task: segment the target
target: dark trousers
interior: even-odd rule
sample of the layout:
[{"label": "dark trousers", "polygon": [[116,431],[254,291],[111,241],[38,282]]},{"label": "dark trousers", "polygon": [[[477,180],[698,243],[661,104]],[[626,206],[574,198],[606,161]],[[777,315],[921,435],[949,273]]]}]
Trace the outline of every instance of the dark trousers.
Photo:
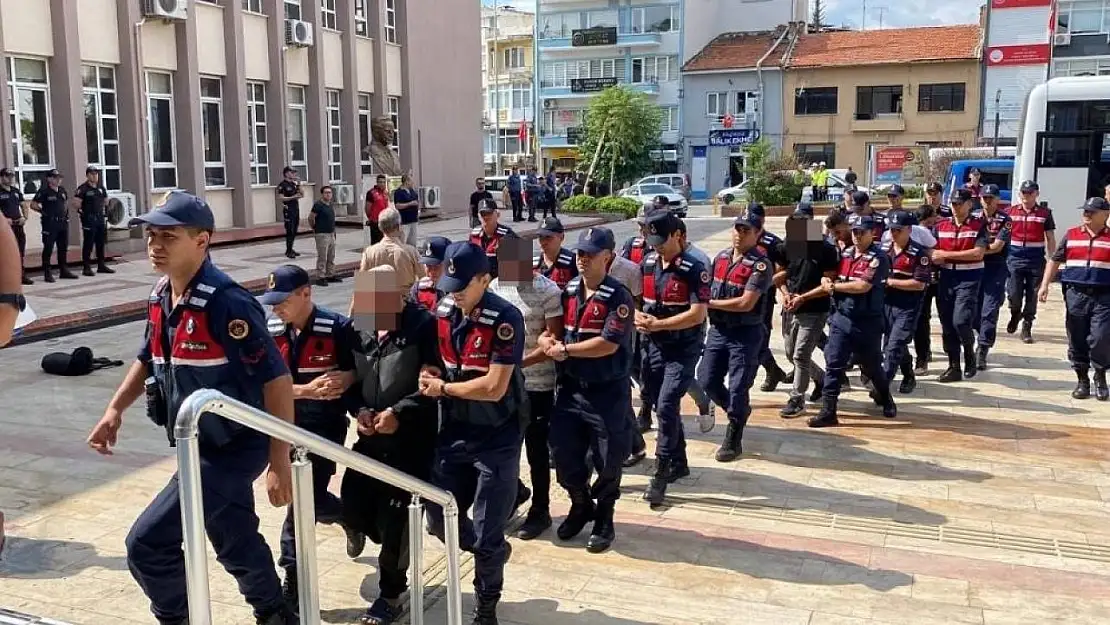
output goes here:
[{"label": "dark trousers", "polygon": [[875,327],[881,327],[884,322],[882,318],[877,317],[870,320],[851,320],[835,312],[830,319],[828,340],[824,352],[826,363],[826,375],[823,390],[824,409],[835,414],[842,383],[845,374],[853,358],[860,368],[861,373],[871,379],[875,390],[880,398],[889,398],[889,381],[882,373],[881,363],[882,353],[881,349],[882,333],[875,331]]},{"label": "dark trousers", "polygon": [[98,266],[103,266],[106,260],[105,255],[105,247],[107,235],[107,227],[102,217],[101,219],[83,224],[82,231],[82,260],[85,267],[90,267],[93,252],[95,251]]},{"label": "dark trousers", "polygon": [[1009,280],[1007,286],[1009,305],[1012,315],[1018,316],[1030,323],[1035,319],[1038,306],[1037,296],[1046,266],[1046,262],[1042,258],[1041,262],[1019,262],[1009,261]]},{"label": "dark trousers", "polygon": [[[572,497],[587,494],[601,505],[614,503],[619,497],[623,462],[630,452],[629,419],[631,400],[630,387],[620,384],[597,384],[588,388],[572,380],[566,380],[560,388],[551,417],[551,442],[558,482]],[[589,483],[591,473],[588,458],[592,459],[597,476],[591,489]]]},{"label": "dark trousers", "polygon": [[[268,445],[249,448],[202,449],[201,472],[205,528],[219,562],[237,580],[240,591],[259,617],[267,616],[282,608],[283,602],[280,585],[270,548],[258,530],[259,524],[252,485],[267,466],[269,458]],[[151,602],[151,610],[158,621],[174,623],[188,618],[179,482],[176,474],[137,519],[125,541],[128,565],[132,575]]]},{"label": "dark trousers", "polygon": [[[336,474],[336,464],[332,461],[309,453],[309,459],[312,466],[314,508],[317,523],[331,524],[339,521],[342,515],[342,505],[339,498],[330,492],[328,488],[331,478]],[[282,530],[278,566],[287,569],[295,567],[297,554],[293,508],[289,506]],[[345,443],[347,422],[343,421],[342,427],[322,428],[301,425],[307,430],[320,435],[341,446]]]},{"label": "dark trousers", "polygon": [[959,275],[966,272],[952,270],[943,270],[940,275],[937,298],[944,350],[948,358],[950,366],[959,366],[962,350],[974,350],[974,325],[979,309],[978,303],[980,280],[981,276],[977,276],[972,279]]},{"label": "dark trousers", "polygon": [[698,359],[698,351],[681,352],[674,348],[664,351],[648,337],[645,348],[646,358],[642,374],[647,380],[646,388],[649,393],[650,404],[655,407],[658,424],[656,455],[657,459],[668,459],[681,463],[687,462],[685,436],[681,416],[681,399],[686,395],[693,380],[695,365]]},{"label": "dark trousers", "polygon": [[933,309],[937,294],[937,284],[933,283],[928,285],[925,289],[920,312],[918,317],[914,339],[914,345],[917,361],[926,362],[931,358],[931,322]]},{"label": "dark trousers", "polygon": [[513,221],[519,221],[523,219],[523,209],[524,203],[522,193],[518,191],[516,192],[510,192],[510,197],[512,208]]},{"label": "dark trousers", "polygon": [[43,244],[42,255],[42,266],[44,272],[49,273],[50,269],[50,259],[56,246],[57,252],[57,263],[60,270],[66,270],[68,265],[67,261],[68,249],[68,231],[67,224],[63,223],[62,224],[48,226],[44,224],[42,235]]},{"label": "dark trousers", "polygon": [[[885,378],[888,382],[894,378],[896,368],[900,368],[904,378],[912,374],[912,363],[909,354],[908,346],[918,327],[918,319],[921,312],[921,298],[916,303],[904,302],[899,302],[895,304],[888,303],[884,306],[885,322],[882,369]],[[888,299],[891,292],[890,286],[887,290]]]},{"label": "dark trousers", "polygon": [[550,497],[550,487],[551,453],[549,447],[549,438],[552,409],[555,395],[555,391],[528,391],[531,420],[525,431],[525,449],[529,467],[532,492],[532,506],[541,509],[549,509]]},{"label": "dark trousers", "polygon": [[[751,414],[750,391],[759,367],[759,354],[766,332],[761,324],[730,329],[728,337],[713,326],[709,328],[705,350],[697,371],[697,379],[711,400],[727,412],[729,422],[743,430]],[[727,390],[725,386],[726,375],[728,380]]]},{"label": "dark trousers", "polygon": [[287,253],[294,251],[294,245],[298,231],[300,220],[300,215],[299,208],[284,207],[283,212],[283,220],[285,232],[286,250]]},{"label": "dark trousers", "polygon": [[1074,370],[1085,374],[1092,365],[1097,370],[1105,370],[1110,367],[1110,290],[1101,286],[1101,292],[1074,285],[1064,285],[1064,291],[1066,310],[1066,327],[1068,342],[1068,358]]},{"label": "dark trousers", "polygon": [[766,331],[763,338],[759,353],[759,364],[769,372],[780,367],[779,366],[769,346],[774,317],[774,310],[776,301],[773,296],[768,296],[766,301],[764,315]]},{"label": "dark trousers", "polygon": [[370,244],[372,245],[381,241],[384,237],[384,236],[377,222],[367,220],[366,225],[370,232]]},{"label": "dark trousers", "polygon": [[[504,581],[504,566],[508,552],[505,537],[505,529],[517,495],[521,443],[509,447],[485,450],[447,449],[440,448],[433,468],[432,483],[454,494],[460,512],[459,523],[461,549],[474,553],[475,569],[474,587],[476,595],[483,600],[499,600]],[[442,540],[444,536],[444,518],[442,508],[429,504],[427,509],[429,530],[433,535]],[[467,513],[473,505],[472,518]]]},{"label": "dark trousers", "polygon": [[1002,262],[986,263],[980,287],[979,308],[979,313],[975,318],[975,328],[978,332],[977,344],[981,347],[993,348],[996,339],[999,314],[1005,298],[1008,270],[1006,264]]},{"label": "dark trousers", "polygon": [[12,225],[12,230],[17,243],[22,268],[23,264],[23,260],[25,255],[26,245],[26,238],[25,227],[22,225]]}]

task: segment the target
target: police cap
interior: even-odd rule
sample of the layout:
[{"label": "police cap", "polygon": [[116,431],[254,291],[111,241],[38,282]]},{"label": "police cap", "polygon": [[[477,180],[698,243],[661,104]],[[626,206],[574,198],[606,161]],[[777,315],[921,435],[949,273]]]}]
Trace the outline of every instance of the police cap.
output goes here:
[{"label": "police cap", "polygon": [[437,283],[437,288],[447,293],[454,293],[464,290],[470,283],[473,278],[479,275],[489,273],[490,269],[489,261],[484,251],[478,246],[467,241],[452,242],[446,249],[444,256],[445,269]]},{"label": "police cap", "polygon": [[799,202],[796,206],[794,211],[792,217],[796,219],[814,219],[814,210],[812,204],[808,202]]},{"label": "police cap", "polygon": [[887,194],[888,197],[901,197],[905,195],[904,188],[899,184],[894,184],[888,189]]},{"label": "police cap", "polygon": [[870,201],[870,197],[868,193],[863,191],[857,191],[852,194],[852,204],[857,207],[861,207],[867,205]]},{"label": "police cap", "polygon": [[495,200],[489,199],[484,199],[479,202],[478,209],[479,214],[486,214],[494,212],[498,210],[498,207]]},{"label": "police cap", "polygon": [[851,230],[856,231],[872,231],[878,223],[872,215],[863,215],[855,214],[850,216],[849,223]]},{"label": "police cap", "polygon": [[550,236],[565,233],[565,228],[559,219],[553,216],[551,217],[545,218],[537,232],[537,236]]},{"label": "police cap", "polygon": [[1020,192],[1024,193],[1028,193],[1032,192],[1039,191],[1039,185],[1036,181],[1032,180],[1026,180],[1021,183],[1020,188]]},{"label": "police cap", "polygon": [[886,217],[887,225],[892,229],[897,229],[906,228],[916,224],[917,221],[916,216],[906,211],[899,210],[889,212]]},{"label": "police cap", "polygon": [[160,203],[150,212],[130,220],[129,226],[146,225],[161,227],[190,227],[205,230],[215,230],[214,216],[208,204],[196,196],[182,191],[174,191],[167,194]]},{"label": "police cap", "polygon": [[61,172],[55,168],[50,170],[45,173],[45,178],[61,178],[62,176]]},{"label": "police cap", "polygon": [[1110,204],[1103,198],[1097,197],[1093,197],[1088,199],[1086,203],[1080,208],[1084,211],[1110,211]]},{"label": "police cap", "polygon": [[267,290],[258,298],[261,303],[273,306],[283,302],[298,289],[309,285],[310,277],[306,270],[297,265],[288,264],[277,267],[270,275]]},{"label": "police cap", "polygon": [[766,216],[764,207],[761,204],[752,202],[747,208],[747,213],[752,217],[761,220],[763,220]]},{"label": "police cap", "polygon": [[984,185],[980,192],[980,197],[999,197],[999,189],[998,185],[992,184]]},{"label": "police cap", "polygon": [[446,250],[451,243],[448,238],[440,236],[432,236],[426,240],[421,252],[420,263],[425,265],[434,266],[441,264],[443,262]]},{"label": "police cap", "polygon": [[588,255],[597,254],[604,250],[614,251],[615,247],[615,238],[613,233],[610,229],[602,227],[594,227],[584,230],[579,236],[577,249]]},{"label": "police cap", "polygon": [[954,204],[959,203],[967,202],[972,200],[972,194],[970,190],[965,188],[960,188],[953,191],[950,197],[950,202]]},{"label": "police cap", "polygon": [[679,220],[674,214],[669,211],[658,211],[648,215],[645,225],[648,229],[647,243],[652,246],[661,245],[674,233],[680,230]]},{"label": "police cap", "polygon": [[933,193],[940,193],[944,190],[940,183],[934,181],[927,184],[925,188],[926,192]]}]

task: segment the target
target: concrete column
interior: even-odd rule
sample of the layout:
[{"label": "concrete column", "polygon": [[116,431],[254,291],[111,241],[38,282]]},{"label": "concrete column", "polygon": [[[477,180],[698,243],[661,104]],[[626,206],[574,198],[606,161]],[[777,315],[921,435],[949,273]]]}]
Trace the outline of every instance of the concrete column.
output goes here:
[{"label": "concrete column", "polygon": [[[85,178],[84,172],[87,165],[87,139],[85,131],[83,96],[77,15],[65,0],[50,0],[54,54],[49,61],[51,112],[54,140],[52,148],[55,167],[65,176],[64,186],[70,194]],[[69,223],[70,250],[81,244],[81,228],[79,219],[71,219]]]},{"label": "concrete column", "polygon": [[[287,113],[288,99],[285,57],[285,23],[283,2],[274,2],[268,3],[270,79],[266,86],[266,101],[269,177],[271,186],[276,186],[281,179],[284,167],[288,165],[291,159],[288,131],[288,118]],[[279,207],[275,199],[273,209],[273,221],[280,221]]]},{"label": "concrete column", "polygon": [[326,120],[325,78],[324,65],[325,58],[321,48],[321,3],[317,1],[302,2],[302,9],[305,20],[313,23],[317,43],[308,49],[309,73],[309,84],[306,91],[307,128],[306,149],[311,181],[316,183],[316,190],[328,182],[328,130]]},{"label": "concrete column", "polygon": [[[0,151],[0,167],[15,167],[17,163],[12,162],[11,157],[12,151],[10,147],[14,139],[10,123],[0,123],[0,143],[3,147]],[[4,93],[0,100],[0,120],[9,120],[11,113],[11,105],[9,101],[10,89],[5,82],[3,86]],[[9,69],[9,61],[6,57],[0,60],[4,64],[0,71],[0,76],[8,77]],[[7,50],[3,36],[5,28],[2,20],[0,20],[0,50]]]},{"label": "concrete column", "polygon": [[204,198],[205,190],[203,140],[201,131],[202,125],[199,82],[198,35],[196,19],[191,18],[174,24],[177,47],[177,69],[173,78],[174,99],[177,187]]},{"label": "concrete column", "polygon": [[387,100],[388,95],[386,66],[385,11],[385,0],[367,0],[368,20],[368,30],[373,42],[374,80],[374,89],[371,99],[371,109],[372,117],[376,118],[386,116],[388,112]]},{"label": "concrete column", "polygon": [[[403,172],[412,171],[416,177],[415,184],[424,184],[420,179],[420,152],[423,142],[417,127],[413,122],[411,103],[413,101],[414,85],[411,79],[410,56],[407,49],[403,49],[401,57],[401,73],[402,95],[399,99],[398,124],[396,130],[400,142],[399,157]],[[399,1],[395,3],[397,28],[400,44],[406,48],[414,38],[410,36],[407,2]]]},{"label": "concrete column", "polygon": [[[343,173],[345,182],[355,185],[357,194],[358,185],[361,178],[361,158],[358,128],[358,82],[355,27],[354,18],[355,0],[337,0],[338,27],[343,33],[342,42],[343,76],[344,88],[341,95],[341,120],[343,140]],[[358,212],[360,202],[356,202],[351,208]]]},{"label": "concrete column", "polygon": [[243,14],[241,2],[228,2],[224,8],[224,38],[226,42],[226,75],[223,82],[222,103],[224,154],[227,183],[233,190],[232,215],[233,225],[237,227],[250,227],[255,224],[251,207],[251,193],[248,121],[246,108],[245,45],[243,36]]},{"label": "concrete column", "polygon": [[142,19],[140,8],[136,2],[116,2],[120,62],[116,74],[118,120],[133,120],[133,123],[122,123],[118,125],[121,168],[121,179],[122,189],[134,193],[138,212],[142,213],[147,211],[149,201],[150,175],[148,161],[147,135],[148,131],[148,111],[145,101],[145,78],[139,56],[141,48],[138,26]]}]

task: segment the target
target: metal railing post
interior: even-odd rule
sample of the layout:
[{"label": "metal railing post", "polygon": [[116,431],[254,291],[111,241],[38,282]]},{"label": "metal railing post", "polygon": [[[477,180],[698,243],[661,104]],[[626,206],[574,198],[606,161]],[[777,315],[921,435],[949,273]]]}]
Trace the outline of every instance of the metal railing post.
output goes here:
[{"label": "metal railing post", "polygon": [[423,567],[423,541],[424,535],[422,519],[423,513],[423,505],[418,495],[413,494],[411,503],[408,508],[409,516],[409,538],[410,564],[409,568],[411,575],[410,592],[410,625],[423,625],[424,619],[424,590]]},{"label": "metal railing post", "polygon": [[293,514],[298,590],[300,625],[320,625],[320,610],[318,594],[319,587],[316,543],[313,474],[312,465],[308,458],[308,452],[303,446],[295,446],[292,466],[293,492],[292,510]]},{"label": "metal railing post", "polygon": [[447,587],[448,613],[448,624],[453,625],[462,625],[462,598],[460,574],[461,556],[459,533],[459,512],[456,502],[452,499],[443,509],[445,528],[445,547],[447,563],[446,579]]},{"label": "metal railing post", "polygon": [[174,431],[178,465],[178,474],[187,593],[190,623],[194,625],[212,625],[210,592],[207,562],[202,483],[198,434],[198,425],[202,407],[208,403],[209,396],[193,394],[183,403]]}]

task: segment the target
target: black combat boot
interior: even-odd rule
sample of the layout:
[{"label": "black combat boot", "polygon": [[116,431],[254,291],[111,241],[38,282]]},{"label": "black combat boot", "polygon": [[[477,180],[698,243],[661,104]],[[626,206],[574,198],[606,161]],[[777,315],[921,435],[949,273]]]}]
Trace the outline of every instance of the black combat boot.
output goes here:
[{"label": "black combat boot", "polygon": [[886,418],[897,418],[897,408],[893,396],[888,392],[883,400],[882,405],[883,416]]},{"label": "black combat boot", "polygon": [[964,365],[964,369],[963,373],[965,378],[969,379],[975,377],[978,371],[975,346],[972,342],[971,344],[964,345],[963,349]]},{"label": "black combat boot", "polygon": [[672,460],[668,466],[665,477],[668,484],[672,484],[683,478],[688,477],[690,473],[688,462],[687,460]]},{"label": "black combat boot", "polygon": [[668,483],[668,476],[671,472],[671,461],[668,459],[660,459],[656,461],[655,472],[651,479],[643,497],[652,507],[662,506],[664,501]]},{"label": "black combat boot", "polygon": [[773,363],[769,366],[765,367],[766,375],[764,380],[759,389],[763,392],[773,392],[777,387],[779,383],[786,380],[787,375],[778,365]]},{"label": "black combat boot", "polygon": [[84,264],[82,272],[82,275],[88,277],[92,277],[96,275],[89,264]]},{"label": "black combat boot", "polygon": [[577,536],[585,527],[589,523],[595,519],[596,513],[595,506],[587,491],[571,493],[572,504],[568,515],[556,530],[556,534],[560,540],[570,540]]},{"label": "black combat boot", "polygon": [[729,462],[738,458],[742,453],[742,429],[730,420],[723,441],[716,453],[715,458],[718,462]]},{"label": "black combat boot", "polygon": [[29,277],[25,271],[24,271],[22,275],[21,283],[26,286],[33,285],[34,281]]},{"label": "black combat boot", "polygon": [[96,272],[102,274],[112,274],[116,273],[115,270],[110,267],[104,262],[99,263]]},{"label": "black combat boot", "polygon": [[596,518],[586,548],[589,553],[601,553],[609,549],[615,538],[615,530],[613,518],[615,502],[607,502],[597,505]]},{"label": "black combat boot", "polygon": [[1076,371],[1077,377],[1077,385],[1070,395],[1075,399],[1082,400],[1090,397],[1091,386],[1087,370]]},{"label": "black combat boot", "polygon": [[1096,399],[1100,401],[1105,401],[1110,400],[1110,388],[1108,388],[1105,370],[1095,369],[1093,377],[1094,381],[1095,393]]},{"label": "black combat boot", "polygon": [[61,279],[74,280],[78,279],[78,276],[69,270],[67,266],[61,266],[59,270],[59,276]]},{"label": "black combat boot", "polygon": [[837,408],[835,404],[826,403],[817,415],[807,420],[807,426],[811,428],[816,428],[833,427],[839,425],[837,414]]},{"label": "black combat boot", "polygon": [[44,283],[54,283],[55,279],[50,269],[46,268],[44,271]]},{"label": "black combat boot", "polygon": [[917,386],[916,375],[912,369],[908,373],[904,373],[898,391],[902,394],[908,394],[913,393]]},{"label": "black combat boot", "polygon": [[346,535],[346,552],[349,558],[354,559],[360,556],[364,551],[366,540],[366,536],[362,533],[352,528],[342,525]]},{"label": "black combat boot", "polygon": [[547,506],[539,506],[534,504],[529,510],[525,520],[516,533],[517,538],[524,540],[531,540],[539,536],[552,525],[552,520]]},{"label": "black combat boot", "polygon": [[500,596],[488,597],[477,596],[474,608],[472,625],[498,625],[498,620],[496,614],[496,609]]},{"label": "black combat boot", "polygon": [[977,370],[982,371],[986,370],[987,366],[987,357],[989,352],[989,348],[985,346],[979,346],[976,352],[976,366]]},{"label": "black combat boot", "polygon": [[1010,318],[1005,329],[1008,334],[1013,334],[1016,332],[1021,320],[1021,310],[1012,309],[1010,313]]},{"label": "black combat boot", "polygon": [[963,375],[960,370],[958,358],[954,359],[950,358],[948,368],[938,376],[937,381],[944,383],[958,382],[963,379]]},{"label": "black combat boot", "polygon": [[1031,335],[1032,321],[1026,320],[1022,323],[1021,332],[1021,339],[1023,343],[1028,344],[1032,344],[1034,341]]}]

